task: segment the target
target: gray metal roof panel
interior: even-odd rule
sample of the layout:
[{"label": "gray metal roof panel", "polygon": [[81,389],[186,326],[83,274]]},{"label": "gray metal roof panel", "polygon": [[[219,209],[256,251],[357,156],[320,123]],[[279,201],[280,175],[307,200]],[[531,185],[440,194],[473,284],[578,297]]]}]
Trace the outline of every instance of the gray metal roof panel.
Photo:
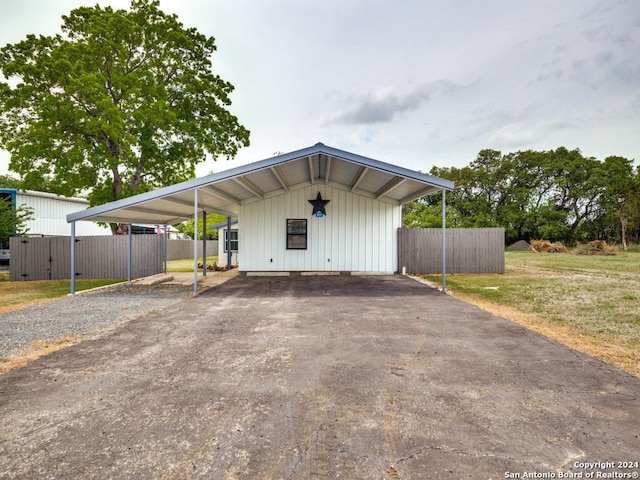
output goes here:
[{"label": "gray metal roof panel", "polygon": [[452,190],[455,185],[451,181],[429,175],[348,152],[319,143],[312,146],[227,170],[141,194],[94,207],[67,215],[67,222],[93,219],[116,218],[109,213],[172,196],[182,196],[191,190],[209,185],[216,184],[262,170],[289,163],[293,161],[315,156],[317,166],[317,158],[319,154],[329,156],[372,169],[415,180],[421,183],[430,185],[438,189]]}]

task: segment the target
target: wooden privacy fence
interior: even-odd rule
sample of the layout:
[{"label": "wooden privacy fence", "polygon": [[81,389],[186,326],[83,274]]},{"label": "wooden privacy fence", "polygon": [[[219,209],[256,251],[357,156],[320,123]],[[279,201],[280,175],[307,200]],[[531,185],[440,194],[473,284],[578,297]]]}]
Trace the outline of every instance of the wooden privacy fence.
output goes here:
[{"label": "wooden privacy fence", "polygon": [[[10,281],[70,279],[70,237],[15,237],[10,239]],[[120,236],[89,236],[76,238],[76,278],[127,278],[128,252],[128,235]],[[164,238],[160,235],[132,235],[132,278],[139,278],[163,272],[164,252]],[[167,240],[167,260],[193,258],[194,251],[193,240]],[[218,255],[218,241],[207,241],[207,255]],[[198,241],[198,255],[202,255],[202,241]]]},{"label": "wooden privacy fence", "polygon": [[[169,240],[167,247],[167,256],[168,260],[175,260],[189,258],[193,258],[194,250],[193,244],[194,240]],[[218,255],[218,240],[207,240],[206,250],[207,256],[213,256]],[[202,240],[198,240],[198,256],[202,256]]]},{"label": "wooden privacy fence", "polygon": [[[451,228],[446,230],[446,273],[504,273],[505,269],[504,250],[505,232],[504,228]],[[442,272],[442,229],[436,228],[415,229],[401,228],[398,231],[398,267],[400,271],[404,268],[408,274],[433,274]]]},{"label": "wooden privacy fence", "polygon": [[[10,281],[31,280],[53,280],[70,278],[70,237],[22,238],[10,238]],[[93,237],[76,237],[76,278],[112,278],[116,279],[127,278],[128,258],[128,236],[97,236]],[[133,235],[132,240],[132,278],[138,278],[163,272],[163,238],[159,235]]]}]

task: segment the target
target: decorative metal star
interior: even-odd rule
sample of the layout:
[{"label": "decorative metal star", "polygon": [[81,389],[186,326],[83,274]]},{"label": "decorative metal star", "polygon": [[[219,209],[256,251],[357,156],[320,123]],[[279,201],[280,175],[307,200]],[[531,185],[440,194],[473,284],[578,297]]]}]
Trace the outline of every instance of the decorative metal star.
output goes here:
[{"label": "decorative metal star", "polygon": [[331,201],[329,200],[323,200],[320,193],[318,193],[316,199],[312,200],[308,200],[308,201],[313,207],[313,213],[311,214],[316,215],[319,211],[322,215],[326,215],[325,206]]}]

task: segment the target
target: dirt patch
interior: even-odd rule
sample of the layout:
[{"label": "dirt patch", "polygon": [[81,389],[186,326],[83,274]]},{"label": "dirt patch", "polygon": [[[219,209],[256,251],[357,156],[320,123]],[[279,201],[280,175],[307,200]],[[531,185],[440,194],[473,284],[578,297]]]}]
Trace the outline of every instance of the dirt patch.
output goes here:
[{"label": "dirt patch", "polygon": [[28,363],[36,359],[49,354],[78,343],[84,338],[80,336],[68,336],[62,338],[50,340],[37,340],[33,341],[29,349],[25,351],[17,351],[6,357],[0,357],[0,374],[5,373],[16,368],[24,367]]}]

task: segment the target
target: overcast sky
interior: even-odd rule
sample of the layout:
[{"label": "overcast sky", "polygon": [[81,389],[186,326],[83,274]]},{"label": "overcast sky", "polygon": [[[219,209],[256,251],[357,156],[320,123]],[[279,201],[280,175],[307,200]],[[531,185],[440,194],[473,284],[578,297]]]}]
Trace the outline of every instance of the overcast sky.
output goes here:
[{"label": "overcast sky", "polygon": [[[427,171],[433,166],[465,166],[484,148],[507,152],[530,149],[580,148],[585,155],[601,159],[615,154],[640,161],[640,2],[636,0],[344,0],[161,0],[162,10],[177,14],[184,25],[216,38],[218,49],[213,58],[215,72],[235,86],[230,109],[251,132],[251,146],[241,150],[235,161],[208,162],[198,168],[198,175],[223,170],[322,142],[328,145],[416,170]],[[30,33],[50,35],[60,32],[61,16],[79,6],[98,4],[126,8],[129,1],[35,0],[0,0],[0,45],[18,42]],[[7,172],[8,153],[0,150],[0,173]]]}]

